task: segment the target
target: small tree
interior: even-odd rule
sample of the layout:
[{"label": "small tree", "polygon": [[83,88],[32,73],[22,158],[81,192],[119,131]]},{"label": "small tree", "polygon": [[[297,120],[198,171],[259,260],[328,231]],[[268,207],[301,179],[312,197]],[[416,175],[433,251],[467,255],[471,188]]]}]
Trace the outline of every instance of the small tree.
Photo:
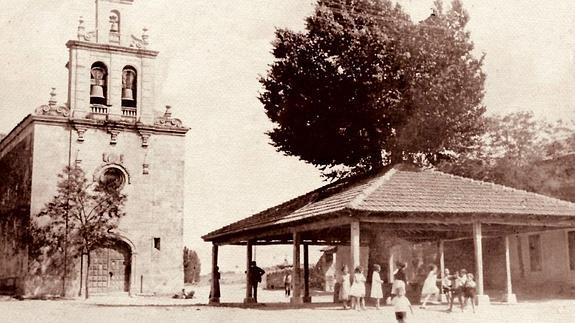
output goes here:
[{"label": "small tree", "polygon": [[184,283],[191,283],[198,282],[200,278],[201,268],[201,263],[199,258],[197,254],[194,250],[191,250],[184,246],[183,256],[184,274]]},{"label": "small tree", "polygon": [[[119,219],[125,215],[123,209],[126,199],[126,195],[121,193],[122,179],[112,172],[106,173],[97,181],[89,181],[84,172],[79,166],[70,167],[66,166],[58,176],[60,180],[57,185],[57,193],[50,202],[45,205],[32,226],[34,245],[43,257],[56,257],[64,260],[58,262],[58,266],[65,266],[68,257],[78,255],[86,255],[88,267],[90,266],[90,252],[111,242],[113,237],[113,230],[117,228]],[[89,291],[88,284],[85,284],[85,297],[89,298]],[[86,268],[86,283],[90,271]]]}]

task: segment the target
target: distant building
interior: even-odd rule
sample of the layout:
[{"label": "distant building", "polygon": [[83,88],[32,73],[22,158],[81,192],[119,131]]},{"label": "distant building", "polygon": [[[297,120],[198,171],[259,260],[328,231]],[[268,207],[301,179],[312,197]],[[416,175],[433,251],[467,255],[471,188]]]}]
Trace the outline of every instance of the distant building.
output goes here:
[{"label": "distant building", "polygon": [[[48,104],[41,106],[21,121],[0,143],[0,168],[3,180],[0,184],[0,288],[20,294],[60,294],[62,286],[61,277],[51,277],[41,280],[28,276],[29,251],[26,228],[31,216],[38,213],[56,193],[57,176],[66,165],[79,164],[94,181],[111,176],[122,182],[124,191],[128,197],[125,209],[127,215],[121,219],[113,246],[96,250],[92,255],[87,282],[92,293],[149,293],[166,294],[180,291],[183,286],[183,213],[185,137],[188,130],[181,121],[173,117],[169,107],[162,113],[155,113],[154,93],[156,73],[154,67],[158,52],[148,49],[148,37],[145,29],[141,36],[130,35],[127,30],[133,0],[98,0],[96,4],[96,28],[88,31],[80,18],[76,40],[68,41],[69,59],[67,66],[69,75],[67,104],[60,105],[56,102],[54,92]],[[77,274],[69,278],[67,288],[69,295],[77,294],[81,280]],[[82,265],[85,274],[85,263],[75,258],[73,264],[79,270]]]}]

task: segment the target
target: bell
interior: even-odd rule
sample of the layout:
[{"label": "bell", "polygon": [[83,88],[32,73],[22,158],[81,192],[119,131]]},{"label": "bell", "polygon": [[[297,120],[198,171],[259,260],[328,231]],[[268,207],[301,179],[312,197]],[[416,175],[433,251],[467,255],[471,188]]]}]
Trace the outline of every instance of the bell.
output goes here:
[{"label": "bell", "polygon": [[104,94],[103,87],[99,85],[92,85],[91,88],[90,97],[93,98],[104,98]]},{"label": "bell", "polygon": [[123,88],[122,91],[122,100],[126,100],[130,101],[134,100],[133,95],[132,89],[127,88]]}]

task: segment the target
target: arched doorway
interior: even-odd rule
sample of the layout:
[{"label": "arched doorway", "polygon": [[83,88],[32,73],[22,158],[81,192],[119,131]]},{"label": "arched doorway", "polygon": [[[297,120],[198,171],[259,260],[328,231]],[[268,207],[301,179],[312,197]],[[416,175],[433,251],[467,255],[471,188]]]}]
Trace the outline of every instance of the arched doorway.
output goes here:
[{"label": "arched doorway", "polygon": [[126,292],[130,292],[131,257],[132,253],[130,247],[125,243],[120,241],[116,241],[108,246],[99,248],[93,251],[90,256],[90,264],[88,274],[88,286],[91,293],[105,293]]}]

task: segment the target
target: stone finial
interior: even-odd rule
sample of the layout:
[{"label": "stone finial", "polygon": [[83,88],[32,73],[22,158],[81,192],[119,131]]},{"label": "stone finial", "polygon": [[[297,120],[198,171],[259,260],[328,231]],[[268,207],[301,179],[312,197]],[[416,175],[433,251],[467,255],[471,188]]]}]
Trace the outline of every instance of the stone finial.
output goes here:
[{"label": "stone finial", "polygon": [[50,98],[48,102],[50,107],[55,107],[57,104],[57,100],[55,99],[56,95],[56,88],[52,87],[51,90],[50,94]]},{"label": "stone finial", "polygon": [[78,40],[85,40],[86,34],[84,25],[84,20],[82,16],[80,16],[79,19],[79,21],[77,35]]},{"label": "stone finial", "polygon": [[171,112],[171,108],[173,108],[169,105],[166,105],[166,109],[164,115],[165,118],[171,118],[172,113]]},{"label": "stone finial", "polygon": [[146,46],[149,45],[149,39],[148,28],[144,27],[142,30],[142,33],[141,38],[143,42]]}]

